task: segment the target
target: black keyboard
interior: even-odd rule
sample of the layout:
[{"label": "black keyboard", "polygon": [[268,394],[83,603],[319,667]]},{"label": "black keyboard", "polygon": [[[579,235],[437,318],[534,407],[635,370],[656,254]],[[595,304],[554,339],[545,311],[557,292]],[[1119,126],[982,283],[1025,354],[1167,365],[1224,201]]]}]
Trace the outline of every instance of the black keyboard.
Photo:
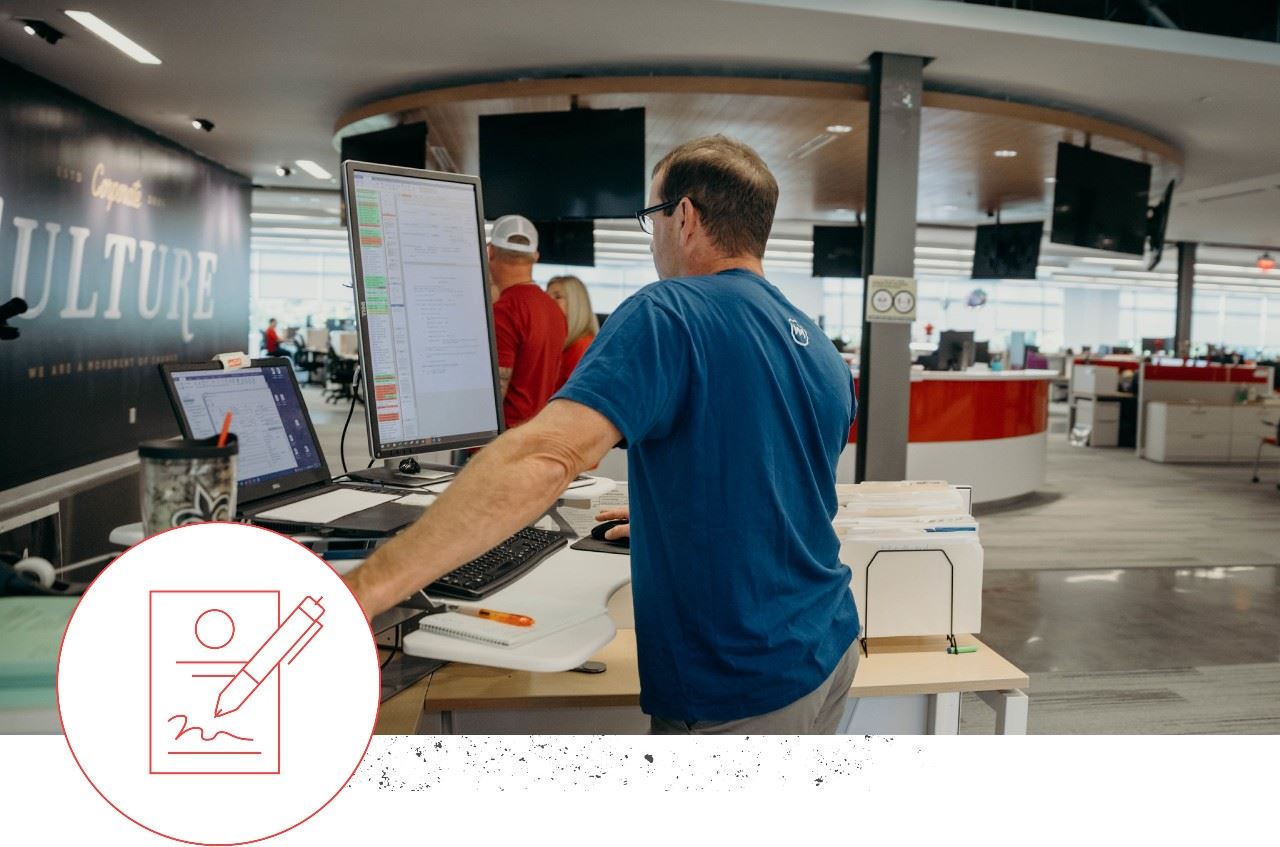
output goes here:
[{"label": "black keyboard", "polygon": [[522,576],[548,556],[567,544],[567,540],[561,533],[527,527],[474,560],[443,576],[425,589],[431,595],[471,601],[482,599]]}]

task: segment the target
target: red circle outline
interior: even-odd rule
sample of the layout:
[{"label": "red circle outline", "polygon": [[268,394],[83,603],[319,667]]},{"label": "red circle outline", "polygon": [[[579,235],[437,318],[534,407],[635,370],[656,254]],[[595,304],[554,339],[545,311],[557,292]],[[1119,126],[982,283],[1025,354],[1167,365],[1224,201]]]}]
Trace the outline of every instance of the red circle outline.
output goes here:
[{"label": "red circle outline", "polygon": [[[369,731],[369,740],[351,772],[334,793],[314,811],[296,823],[279,831],[256,838],[237,842],[205,842],[183,839],[152,829],[124,812],[111,801],[87,774],[76,756],[65,730],[61,709],[61,659],[67,633],[80,607],[79,601],[67,622],[59,647],[57,682],[55,696],[62,734],[74,761],[88,783],[103,800],[123,817],[148,832],[176,842],[204,847],[240,847],[240,845],[255,844],[291,831],[310,820],[329,805],[351,781],[367,754],[375,731],[381,704],[380,685],[375,693],[374,719]],[[265,527],[230,521],[212,521],[165,529],[129,547],[98,574],[86,587],[81,597],[81,603],[97,582],[116,562],[130,551],[163,534],[211,524],[222,524],[275,534],[300,547],[312,555],[337,576],[359,609],[364,609],[347,584],[321,556],[288,536]],[[369,638],[373,662],[379,664],[376,641],[370,625]]]},{"label": "red circle outline", "polygon": [[[193,631],[196,639],[200,644],[208,649],[215,650],[225,647],[234,639],[235,627],[234,618],[228,613],[221,609],[215,608],[211,608],[202,613],[197,619],[193,627]],[[206,615],[217,612],[223,615],[231,626],[231,632],[226,641],[215,647],[207,643],[201,638],[199,632],[200,622]]]}]

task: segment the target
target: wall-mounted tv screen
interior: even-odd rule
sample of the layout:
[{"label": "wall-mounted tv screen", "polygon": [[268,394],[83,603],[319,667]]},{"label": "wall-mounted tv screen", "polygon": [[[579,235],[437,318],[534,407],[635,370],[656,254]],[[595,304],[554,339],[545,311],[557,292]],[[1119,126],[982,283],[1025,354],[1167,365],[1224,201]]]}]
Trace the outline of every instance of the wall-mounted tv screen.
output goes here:
[{"label": "wall-mounted tv screen", "polygon": [[972,272],[972,279],[1035,279],[1043,230],[1043,221],[1025,223],[981,225],[977,227]]},{"label": "wall-mounted tv screen", "polygon": [[479,151],[485,216],[492,220],[507,214],[520,214],[533,220],[581,220],[601,218],[629,218],[646,205],[645,162],[645,109],[579,109],[558,112],[482,115],[479,119]]},{"label": "wall-mounted tv screen", "polygon": [[538,234],[539,263],[580,266],[594,266],[594,222],[588,221],[534,221]]},{"label": "wall-mounted tv screen", "polygon": [[846,277],[861,278],[863,274],[863,256],[864,226],[828,225],[814,225],[813,230],[813,254],[812,275],[816,277]]},{"label": "wall-mounted tv screen", "polygon": [[427,127],[426,122],[417,122],[374,132],[344,137],[341,141],[341,159],[354,160],[421,169],[426,167]]},{"label": "wall-mounted tv screen", "polygon": [[1051,237],[1053,242],[1116,252],[1143,255],[1146,235],[1148,200],[1152,169],[1149,164],[1059,142],[1057,159]]}]

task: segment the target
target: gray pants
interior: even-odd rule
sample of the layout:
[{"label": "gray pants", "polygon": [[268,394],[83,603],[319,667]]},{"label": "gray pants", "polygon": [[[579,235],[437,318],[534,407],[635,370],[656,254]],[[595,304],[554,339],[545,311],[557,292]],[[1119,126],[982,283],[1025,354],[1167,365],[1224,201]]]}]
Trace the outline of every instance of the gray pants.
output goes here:
[{"label": "gray pants", "polygon": [[765,714],[727,721],[679,721],[651,716],[650,735],[688,734],[766,735],[771,734],[834,734],[838,728],[859,660],[859,642],[855,640],[827,679],[815,690],[786,706]]}]

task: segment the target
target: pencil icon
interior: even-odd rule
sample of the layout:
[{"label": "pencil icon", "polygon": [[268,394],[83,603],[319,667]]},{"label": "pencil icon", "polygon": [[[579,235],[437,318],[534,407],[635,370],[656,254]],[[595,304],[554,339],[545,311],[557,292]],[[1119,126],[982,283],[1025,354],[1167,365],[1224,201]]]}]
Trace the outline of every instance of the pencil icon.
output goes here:
[{"label": "pencil icon", "polygon": [[324,625],[319,622],[325,611],[318,600],[308,596],[302,600],[288,617],[223,689],[217,697],[214,716],[219,717],[238,711],[269,675],[292,653],[295,659]]}]

